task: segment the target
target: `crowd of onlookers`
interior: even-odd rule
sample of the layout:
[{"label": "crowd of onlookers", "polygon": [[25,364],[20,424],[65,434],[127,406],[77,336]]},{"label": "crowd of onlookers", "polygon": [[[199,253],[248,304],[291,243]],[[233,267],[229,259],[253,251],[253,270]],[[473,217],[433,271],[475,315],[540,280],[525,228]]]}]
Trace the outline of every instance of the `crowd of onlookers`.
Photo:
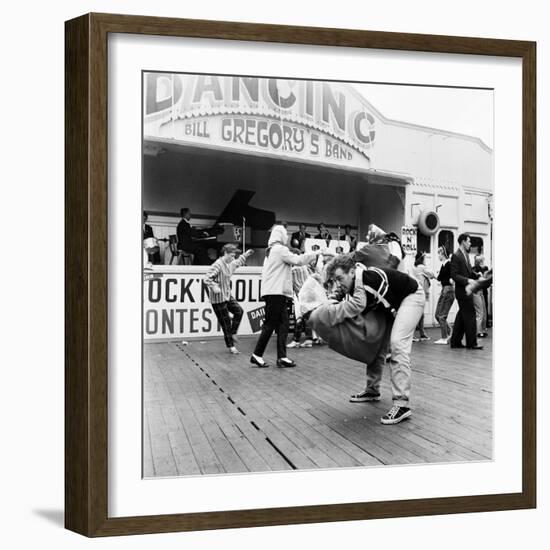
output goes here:
[{"label": "crowd of onlookers", "polygon": [[[452,348],[462,347],[462,336],[466,334],[466,347],[474,349],[482,349],[476,339],[488,337],[489,288],[492,281],[492,273],[485,264],[485,257],[480,253],[475,254],[472,266],[470,254],[471,240],[469,235],[465,233],[458,236],[459,248],[450,256],[444,245],[438,248],[438,258],[441,264],[439,271],[436,276],[425,264],[426,252],[420,252],[416,254],[413,271],[415,277],[422,285],[428,302],[433,280],[437,280],[441,287],[434,316],[439,325],[441,332],[441,337],[433,343],[440,345],[450,344]],[[452,332],[447,319],[455,298],[458,302],[459,310]],[[418,337],[415,336],[414,341],[424,341],[430,339],[424,328],[424,314],[417,327]],[[477,289],[473,289],[473,282],[479,279],[488,281]]]}]

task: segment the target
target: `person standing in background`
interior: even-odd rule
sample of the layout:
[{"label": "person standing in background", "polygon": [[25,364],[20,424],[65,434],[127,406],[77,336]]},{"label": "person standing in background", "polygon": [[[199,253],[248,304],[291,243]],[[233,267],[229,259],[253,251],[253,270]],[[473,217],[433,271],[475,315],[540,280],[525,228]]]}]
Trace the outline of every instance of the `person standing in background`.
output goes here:
[{"label": "person standing in background", "polygon": [[[488,336],[487,327],[487,301],[486,299],[487,289],[481,289],[472,294],[476,316],[477,338],[484,338]],[[488,270],[484,263],[484,255],[479,254],[474,257],[474,265],[473,270],[479,277],[483,277]]]},{"label": "person standing in background", "polygon": [[[413,275],[423,289],[425,294],[425,302],[429,302],[431,281],[434,277],[434,274],[425,267],[425,259],[426,253],[419,251],[416,255],[413,271]],[[416,328],[420,334],[419,338],[414,338],[413,342],[429,340],[431,338],[425,333],[424,322],[425,316],[423,312]]]},{"label": "person standing in background", "polygon": [[435,341],[434,344],[443,345],[448,344],[451,333],[451,329],[447,321],[449,312],[455,299],[455,294],[453,282],[451,279],[451,269],[450,262],[446,248],[442,246],[438,248],[438,255],[441,266],[437,278],[442,287],[436,308],[435,317],[441,329],[441,338]]}]

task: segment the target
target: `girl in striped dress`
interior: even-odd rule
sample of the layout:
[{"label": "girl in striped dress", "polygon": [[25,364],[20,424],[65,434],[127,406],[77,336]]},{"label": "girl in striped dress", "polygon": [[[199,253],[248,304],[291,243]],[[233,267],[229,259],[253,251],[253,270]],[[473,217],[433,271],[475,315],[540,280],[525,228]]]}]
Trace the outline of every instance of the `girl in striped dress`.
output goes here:
[{"label": "girl in striped dress", "polygon": [[213,309],[222,329],[226,346],[233,355],[239,353],[235,345],[233,336],[237,333],[243,314],[243,310],[231,293],[230,281],[232,275],[237,268],[245,265],[247,258],[253,254],[253,249],[248,250],[237,259],[236,256],[238,249],[236,245],[230,244],[225,244],[222,249],[222,256],[211,265],[205,277],[204,282],[209,291],[209,296]]}]

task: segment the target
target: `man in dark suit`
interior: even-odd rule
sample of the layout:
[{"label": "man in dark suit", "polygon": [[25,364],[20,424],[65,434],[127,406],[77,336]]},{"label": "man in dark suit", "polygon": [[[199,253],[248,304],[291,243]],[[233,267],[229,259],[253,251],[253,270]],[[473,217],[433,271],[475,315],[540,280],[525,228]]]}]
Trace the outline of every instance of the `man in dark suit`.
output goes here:
[{"label": "man in dark suit", "polygon": [[[450,347],[454,348],[483,349],[483,347],[477,344],[476,333],[476,316],[472,294],[467,294],[466,289],[468,285],[473,283],[477,276],[473,271],[470,262],[469,254],[471,243],[469,234],[464,233],[458,236],[459,249],[451,256],[451,277],[455,283],[455,294],[459,308],[455,321],[450,341]],[[466,347],[462,343],[462,339],[465,334],[466,338]]]},{"label": "man in dark suit", "polygon": [[292,233],[291,238],[291,246],[300,250],[300,251],[304,251],[303,244],[306,239],[311,237],[309,233],[306,232],[307,226],[304,224],[299,224],[299,231]]},{"label": "man in dark suit", "polygon": [[180,213],[182,218],[177,227],[177,231],[178,249],[188,253],[193,254],[194,258],[193,264],[198,265],[208,265],[208,260],[205,248],[194,239],[203,238],[208,236],[207,232],[198,230],[190,225],[191,213],[190,208],[181,208]]}]

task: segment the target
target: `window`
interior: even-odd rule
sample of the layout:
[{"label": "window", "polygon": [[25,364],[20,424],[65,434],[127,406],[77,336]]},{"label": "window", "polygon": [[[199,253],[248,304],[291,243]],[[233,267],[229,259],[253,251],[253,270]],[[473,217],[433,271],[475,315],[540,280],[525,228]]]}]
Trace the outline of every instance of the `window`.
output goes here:
[{"label": "window", "polygon": [[475,236],[471,236],[471,243],[470,254],[475,255],[479,254],[483,254],[484,246],[483,239],[480,237]]},{"label": "window", "polygon": [[430,254],[431,252],[430,247],[431,249],[431,236],[427,236],[422,233],[419,231],[417,231],[417,252],[426,252],[424,253]]},{"label": "window", "polygon": [[454,251],[454,235],[452,231],[448,230],[441,230],[438,235],[438,243],[437,248],[444,246],[447,252],[449,257]]}]

